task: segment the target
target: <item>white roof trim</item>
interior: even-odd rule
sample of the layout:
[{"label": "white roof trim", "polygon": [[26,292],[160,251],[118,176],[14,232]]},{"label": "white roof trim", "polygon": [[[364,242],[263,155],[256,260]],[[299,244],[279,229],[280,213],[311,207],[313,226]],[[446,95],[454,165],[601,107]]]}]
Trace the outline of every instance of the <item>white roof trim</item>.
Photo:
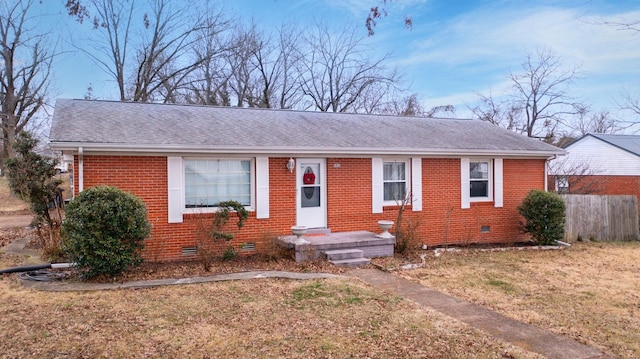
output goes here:
[{"label": "white roof trim", "polygon": [[140,153],[180,153],[193,154],[197,153],[218,154],[251,154],[280,155],[284,156],[297,155],[396,155],[423,156],[463,156],[476,155],[481,156],[485,155],[515,157],[550,157],[556,155],[565,155],[566,151],[559,149],[555,151],[482,150],[474,149],[432,149],[426,148],[422,149],[410,148],[368,148],[292,147],[260,147],[240,148],[233,146],[221,146],[211,147],[196,145],[191,146],[175,145],[138,145],[123,144],[60,142],[51,142],[51,148],[58,150],[73,150],[83,146],[84,152],[117,152]]}]

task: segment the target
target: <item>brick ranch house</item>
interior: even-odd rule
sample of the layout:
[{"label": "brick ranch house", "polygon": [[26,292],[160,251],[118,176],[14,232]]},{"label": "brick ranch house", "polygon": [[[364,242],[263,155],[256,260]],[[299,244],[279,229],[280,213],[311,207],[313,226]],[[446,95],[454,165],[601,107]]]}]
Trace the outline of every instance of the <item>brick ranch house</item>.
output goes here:
[{"label": "brick ranch house", "polygon": [[565,147],[568,155],[550,162],[550,173],[549,190],[554,190],[561,193],[610,195],[631,195],[640,196],[640,135],[594,134],[588,133]]},{"label": "brick ranch house", "polygon": [[266,234],[289,235],[294,225],[328,229],[333,232],[364,230],[379,233],[377,220],[395,220],[398,208],[395,199],[409,193],[412,197],[404,217],[416,221],[419,240],[428,245],[523,241],[529,238],[520,232],[518,206],[530,189],[545,189],[547,160],[565,151],[478,120],[424,118],[182,105],[172,105],[59,99],[56,103],[50,138],[52,148],[63,152],[64,158],[73,162],[74,194],[95,185],[112,185],[139,196],[146,204],[153,228],[145,250],[146,259],[177,260],[185,258],[185,249],[195,246],[195,217],[214,210],[219,200],[234,199],[244,204],[250,213],[249,221],[232,242],[236,247],[252,243],[259,252]]}]

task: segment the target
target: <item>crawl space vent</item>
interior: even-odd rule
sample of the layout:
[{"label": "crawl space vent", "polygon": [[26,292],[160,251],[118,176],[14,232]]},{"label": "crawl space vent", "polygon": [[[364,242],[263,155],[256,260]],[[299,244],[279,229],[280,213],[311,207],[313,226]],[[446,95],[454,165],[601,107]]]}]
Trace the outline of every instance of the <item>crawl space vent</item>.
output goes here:
[{"label": "crawl space vent", "polygon": [[197,255],[197,247],[182,247],[182,255],[185,256],[190,256]]},{"label": "crawl space vent", "polygon": [[481,226],[481,233],[489,233],[490,231],[490,226]]},{"label": "crawl space vent", "polygon": [[244,243],[241,247],[241,251],[252,251],[256,250],[256,244],[252,242],[248,242],[250,243]]}]

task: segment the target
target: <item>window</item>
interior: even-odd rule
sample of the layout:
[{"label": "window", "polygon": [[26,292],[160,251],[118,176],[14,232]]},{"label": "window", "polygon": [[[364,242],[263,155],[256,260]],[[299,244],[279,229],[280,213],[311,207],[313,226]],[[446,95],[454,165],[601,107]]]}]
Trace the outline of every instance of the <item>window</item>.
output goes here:
[{"label": "window", "polygon": [[504,181],[503,170],[504,166],[504,162],[502,158],[461,158],[461,164],[460,168],[461,172],[461,208],[465,209],[470,208],[470,202],[494,202],[494,207],[499,208],[503,208],[504,192],[503,194]]},{"label": "window", "polygon": [[556,192],[560,194],[568,194],[569,192],[569,181],[567,176],[560,176],[556,177]]},{"label": "window", "polygon": [[393,162],[383,162],[383,201],[389,204],[395,204],[400,201],[404,200],[407,193],[408,166],[406,161],[395,161]]},{"label": "window", "polygon": [[478,161],[476,162],[472,161],[469,163],[470,189],[470,198],[490,198],[490,162],[486,161]]},{"label": "window", "polygon": [[184,160],[185,208],[208,207],[216,207],[220,202],[230,200],[235,200],[246,206],[252,206],[252,169],[251,160],[227,159],[192,159],[194,160]]}]

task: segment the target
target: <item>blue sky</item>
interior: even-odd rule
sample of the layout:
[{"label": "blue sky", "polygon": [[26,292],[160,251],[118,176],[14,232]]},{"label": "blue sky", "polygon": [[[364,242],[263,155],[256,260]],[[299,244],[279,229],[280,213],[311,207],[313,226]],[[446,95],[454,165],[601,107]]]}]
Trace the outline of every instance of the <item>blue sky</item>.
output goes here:
[{"label": "blue sky", "polygon": [[[417,92],[425,107],[450,104],[456,106],[457,117],[469,117],[468,105],[472,107],[480,94],[499,96],[509,89],[508,72],[518,72],[527,52],[533,53],[537,50],[549,50],[558,55],[566,66],[580,66],[580,75],[573,88],[574,94],[595,110],[608,110],[617,117],[630,120],[635,117],[616,109],[625,91],[640,92],[640,33],[619,30],[603,23],[640,20],[640,0],[626,1],[509,1],[395,0],[386,5],[388,16],[378,21],[375,35],[365,41],[379,54],[391,52],[393,63],[403,75],[410,92]],[[370,7],[380,2],[376,0],[223,0],[226,10],[246,20],[253,18],[258,25],[278,27],[284,20],[305,24],[319,19],[339,28],[346,23],[362,24],[362,35],[366,36],[364,22]],[[85,56],[61,40],[65,53],[57,59],[52,95],[62,98],[82,98],[89,83],[93,84],[95,94],[102,99],[116,99],[115,85]],[[89,30],[91,26],[75,24],[64,17],[63,0],[45,0],[49,9],[48,16],[57,31],[77,34]],[[413,29],[404,29],[403,18],[405,14],[413,19]]]}]

